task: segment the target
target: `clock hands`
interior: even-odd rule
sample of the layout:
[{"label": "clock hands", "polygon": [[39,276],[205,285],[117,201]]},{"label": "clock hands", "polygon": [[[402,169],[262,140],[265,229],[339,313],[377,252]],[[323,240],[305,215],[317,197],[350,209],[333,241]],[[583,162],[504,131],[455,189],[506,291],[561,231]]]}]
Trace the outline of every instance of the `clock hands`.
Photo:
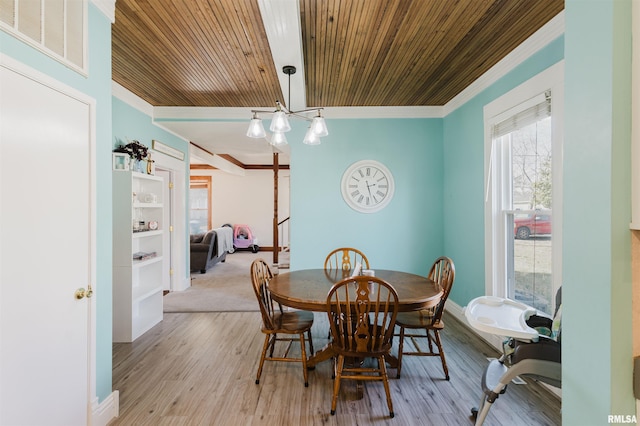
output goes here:
[{"label": "clock hands", "polygon": [[375,181],[371,184],[366,180],[365,179],[365,183],[367,187],[368,192],[372,200],[377,203],[378,201],[371,191],[371,187],[375,187],[376,186],[376,182]]}]

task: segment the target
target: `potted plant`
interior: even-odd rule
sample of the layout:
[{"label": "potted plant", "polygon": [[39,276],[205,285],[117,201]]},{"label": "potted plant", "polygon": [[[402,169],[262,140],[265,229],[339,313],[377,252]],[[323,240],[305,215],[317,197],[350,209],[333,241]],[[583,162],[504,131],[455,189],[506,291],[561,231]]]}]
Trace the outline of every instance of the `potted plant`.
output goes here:
[{"label": "potted plant", "polygon": [[147,159],[149,157],[148,148],[137,140],[133,140],[125,145],[120,145],[114,149],[114,152],[125,153],[129,155],[131,159],[132,170],[144,173],[146,171],[146,167],[143,168],[142,161]]}]

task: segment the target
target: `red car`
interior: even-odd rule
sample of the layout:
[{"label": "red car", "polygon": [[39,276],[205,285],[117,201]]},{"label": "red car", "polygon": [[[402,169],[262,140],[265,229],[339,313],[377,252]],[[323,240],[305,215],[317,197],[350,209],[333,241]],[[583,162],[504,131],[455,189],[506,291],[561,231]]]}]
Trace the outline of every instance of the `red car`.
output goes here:
[{"label": "red car", "polygon": [[552,230],[551,217],[550,213],[539,212],[534,214],[530,214],[523,217],[516,217],[514,220],[514,234],[516,239],[527,239],[533,235],[539,236],[540,235],[550,235]]}]

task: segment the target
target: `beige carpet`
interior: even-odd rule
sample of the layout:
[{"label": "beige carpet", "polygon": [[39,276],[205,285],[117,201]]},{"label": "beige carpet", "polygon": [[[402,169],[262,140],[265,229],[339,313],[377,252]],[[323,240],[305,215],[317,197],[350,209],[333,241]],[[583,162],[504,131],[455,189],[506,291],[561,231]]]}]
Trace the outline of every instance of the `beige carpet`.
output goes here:
[{"label": "beige carpet", "polygon": [[218,262],[204,274],[196,273],[191,274],[191,287],[183,291],[167,293],[164,297],[164,312],[238,312],[257,311],[258,307],[252,287],[250,275],[250,264],[255,259],[261,257],[271,264],[273,259],[271,252],[259,252],[255,254],[248,251],[239,251],[232,254],[228,254],[224,263]]}]

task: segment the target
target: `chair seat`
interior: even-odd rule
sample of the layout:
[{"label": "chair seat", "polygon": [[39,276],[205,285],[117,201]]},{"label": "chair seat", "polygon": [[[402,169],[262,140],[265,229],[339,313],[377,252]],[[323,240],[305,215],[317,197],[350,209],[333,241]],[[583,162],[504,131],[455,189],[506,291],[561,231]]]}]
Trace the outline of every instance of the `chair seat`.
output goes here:
[{"label": "chair seat", "polygon": [[437,329],[441,330],[444,329],[444,324],[442,320],[441,320],[434,324],[432,324],[433,316],[423,314],[419,312],[402,312],[397,314],[396,324],[405,328],[428,328]]},{"label": "chair seat", "polygon": [[[455,268],[450,258],[442,256],[434,262],[427,277],[432,280],[442,288],[443,294],[438,304],[430,309],[414,312],[398,313],[395,324],[400,328],[399,335],[397,373],[396,377],[400,378],[402,367],[402,360],[404,355],[419,356],[439,356],[441,361],[446,380],[450,379],[440,336],[440,332],[445,328],[442,319],[445,303],[452,287],[455,275]],[[406,337],[412,342],[414,350],[405,351],[404,345]],[[423,339],[427,339],[428,350],[423,350],[417,342]],[[434,348],[433,342],[437,348],[437,352]],[[405,330],[411,330],[408,334]]]},{"label": "chair seat", "polygon": [[[290,311],[284,312],[280,303],[276,307],[269,290],[269,282],[273,278],[273,274],[264,259],[258,258],[253,261],[251,267],[251,279],[262,317],[262,332],[265,336],[255,383],[259,384],[263,366],[265,361],[292,362],[300,362],[302,366],[305,387],[308,387],[307,357],[306,344],[309,344],[309,353],[313,354],[313,344],[311,330],[314,320],[313,312],[303,311]],[[289,351],[291,344],[297,341],[300,345],[300,356],[290,355]],[[281,356],[274,355],[275,346],[286,342],[286,349]]]},{"label": "chair seat", "polygon": [[312,327],[314,320],[313,312],[305,311],[289,311],[287,312],[274,314],[273,321],[274,319],[275,330],[271,330],[271,332],[281,333],[296,334],[307,331]]}]

